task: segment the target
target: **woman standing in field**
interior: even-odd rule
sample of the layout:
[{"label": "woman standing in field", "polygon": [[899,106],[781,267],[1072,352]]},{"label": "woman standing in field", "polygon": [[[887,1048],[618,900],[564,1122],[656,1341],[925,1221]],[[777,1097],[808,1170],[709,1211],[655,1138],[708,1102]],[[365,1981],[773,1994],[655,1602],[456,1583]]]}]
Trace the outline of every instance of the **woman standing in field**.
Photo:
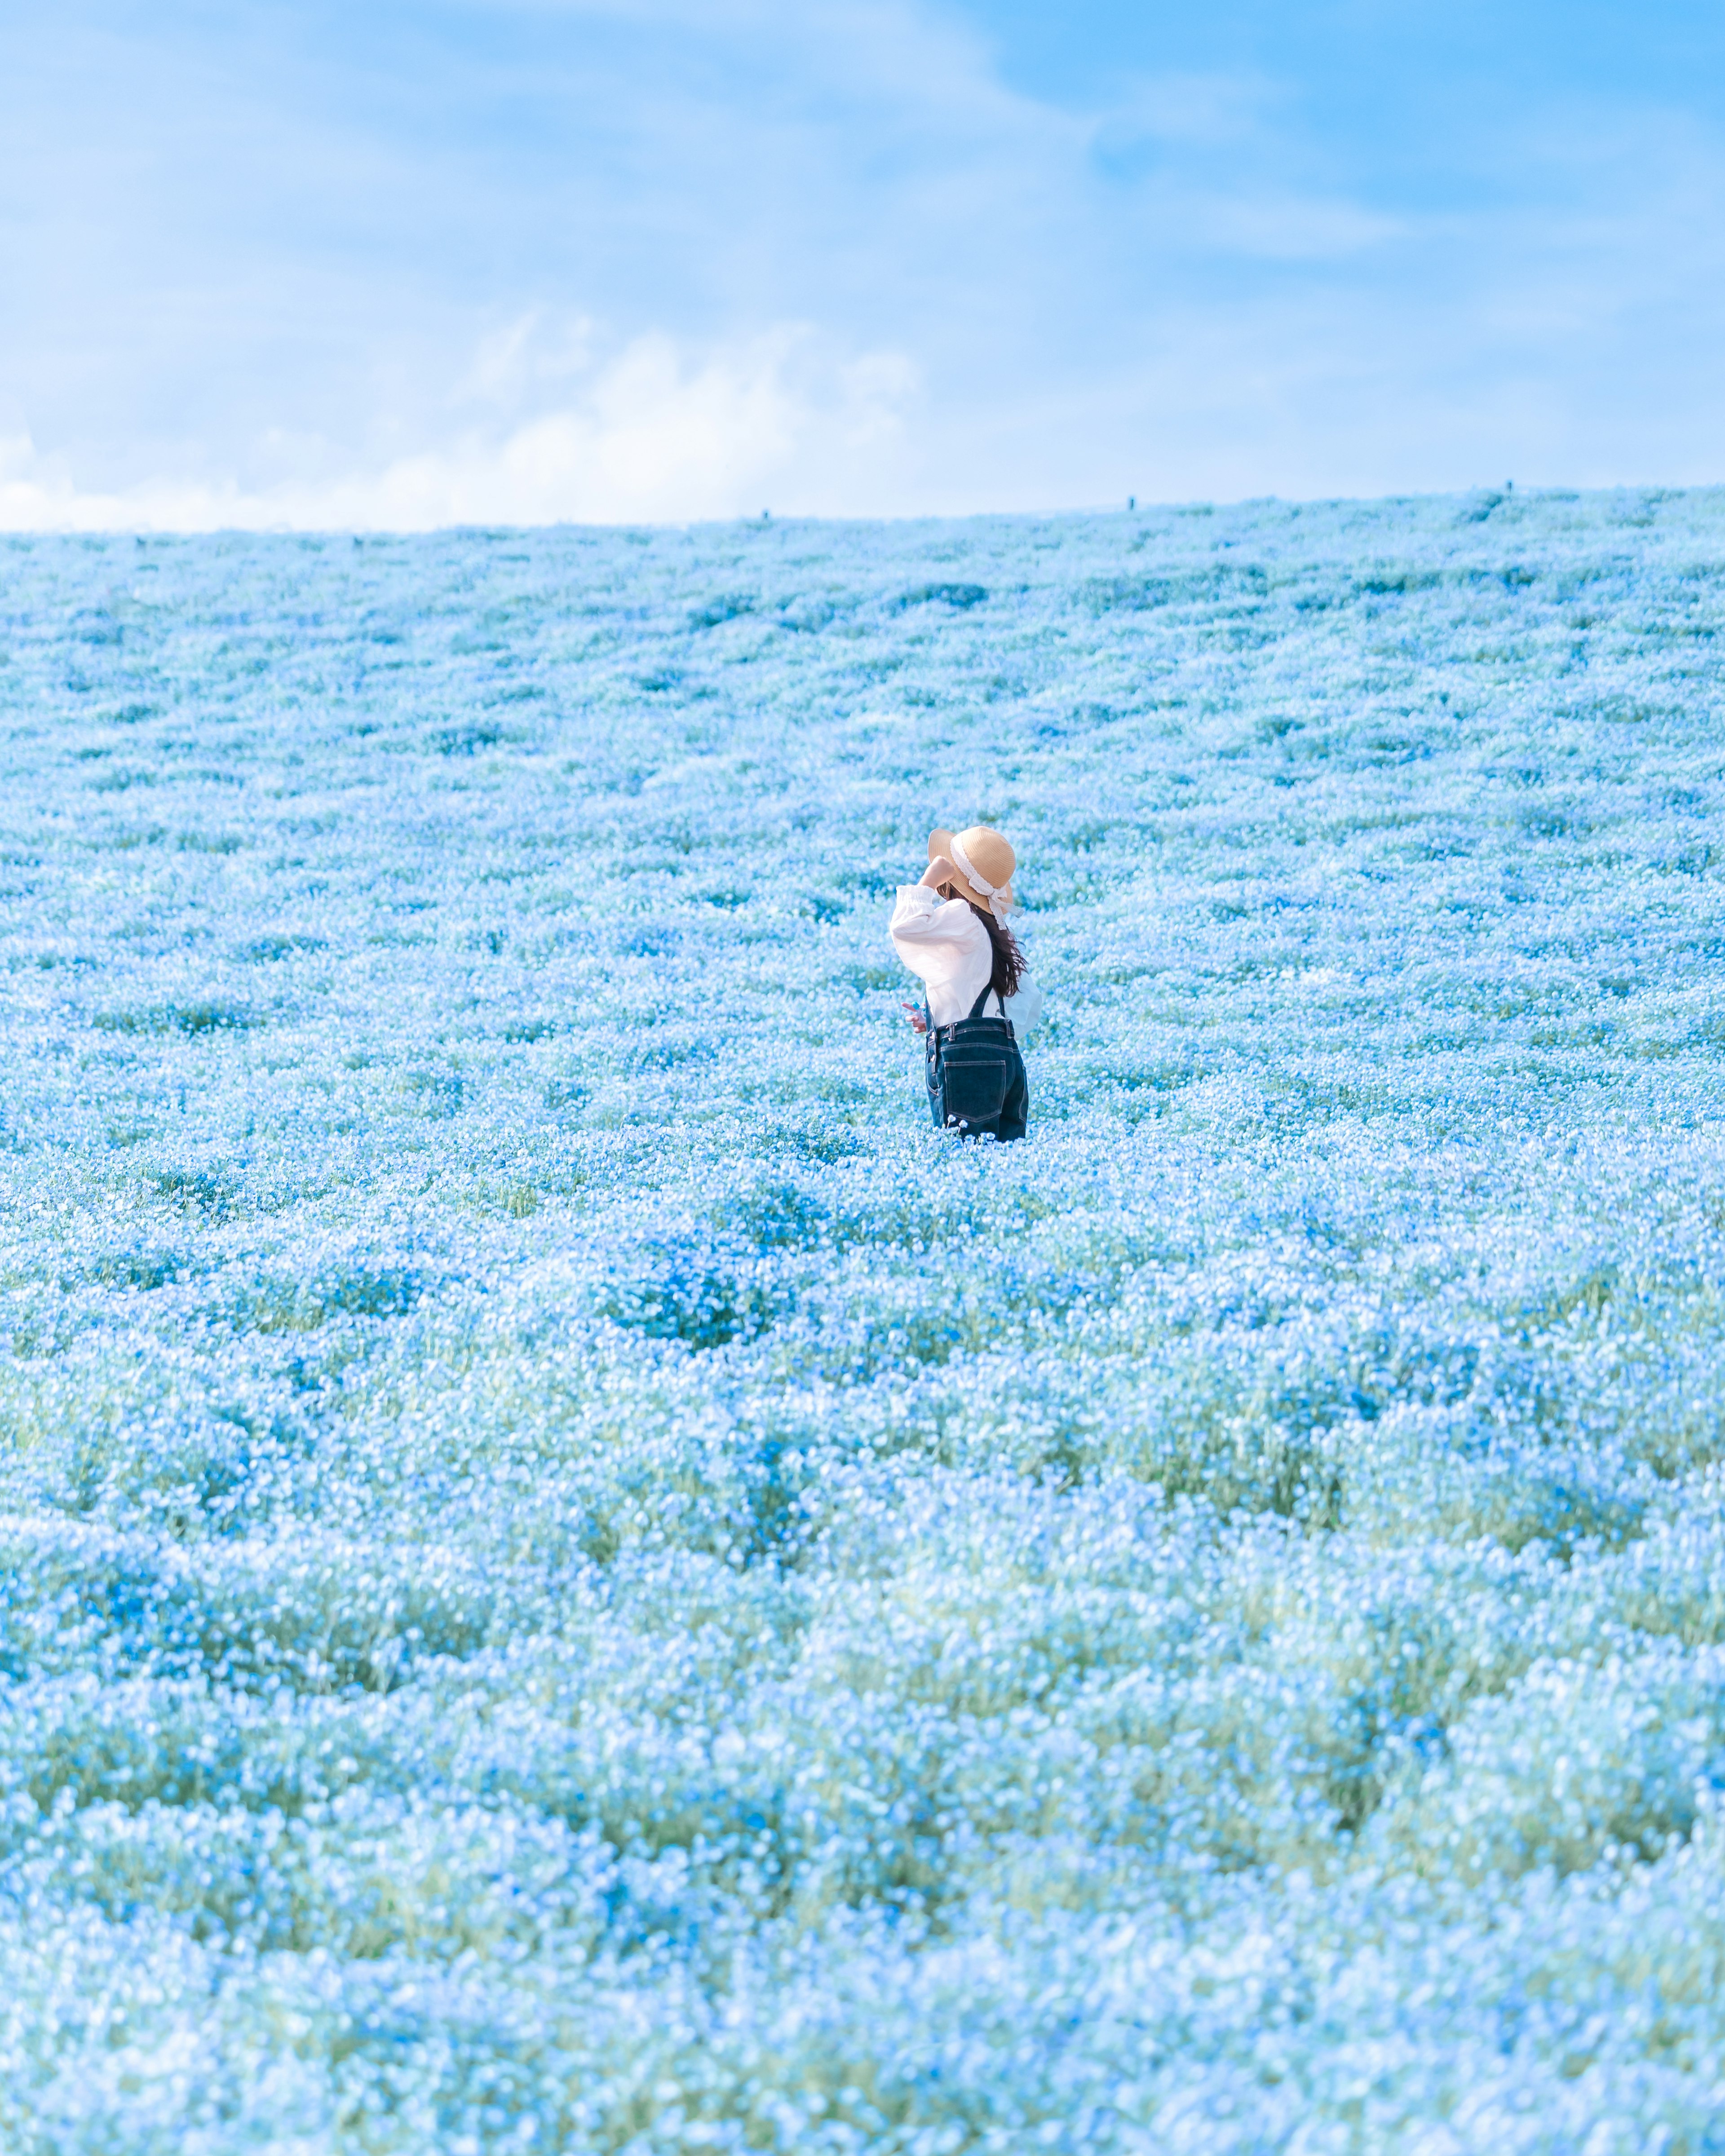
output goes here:
[{"label": "woman standing in field", "polygon": [[1028,1085],[1016,1030],[1034,1024],[1041,1006],[1041,994],[1029,981],[1022,953],[1006,922],[1016,856],[1003,834],[984,825],[955,834],[940,828],[929,837],[927,869],[917,885],[899,887],[891,925],[891,940],[901,959],[926,983],[926,1009],[906,1005],[914,1029],[926,1036],[930,1106],[936,1126],[973,1137],[989,1133],[1004,1141],[1024,1137],[1028,1115]]}]

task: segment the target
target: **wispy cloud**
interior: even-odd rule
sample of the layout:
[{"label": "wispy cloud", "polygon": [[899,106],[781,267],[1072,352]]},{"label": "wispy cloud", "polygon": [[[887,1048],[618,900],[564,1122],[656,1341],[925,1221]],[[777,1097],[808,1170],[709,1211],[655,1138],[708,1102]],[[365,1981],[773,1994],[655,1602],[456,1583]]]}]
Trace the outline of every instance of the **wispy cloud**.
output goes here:
[{"label": "wispy cloud", "polygon": [[[1450,64],[1440,44],[1384,54],[1317,13],[1243,40],[1240,9],[1142,21],[1129,55],[1112,50],[1120,11],[1079,6],[1059,19],[983,0],[850,0],[812,10],[781,0],[454,0],[339,11],[332,0],[265,0],[234,12],[165,0],[146,18],[117,0],[0,14],[0,434],[13,437],[0,490],[5,524],[388,523],[1047,506],[1160,493],[1342,492],[1525,479],[1712,479],[1725,468],[1725,128],[1676,63],[1625,88],[1601,59],[1586,84],[1550,87],[1550,23],[1516,95],[1426,79]],[[1091,64],[1056,93],[1013,54],[1011,23],[1031,23],[1043,53],[1091,38]]]},{"label": "wispy cloud", "polygon": [[[692,352],[664,334],[638,336],[603,365],[590,362],[588,324],[550,325],[530,316],[485,341],[452,390],[454,402],[490,409],[429,444],[369,469],[252,487],[159,476],[116,490],[82,489],[65,460],[39,454],[27,434],[0,441],[0,529],[28,530],[268,528],[423,529],[460,523],[606,522],[723,517],[773,507],[796,514],[892,506],[903,450],[906,409],[917,393],[915,367],[890,350],[846,356],[805,326],[788,324],[735,344]],[[542,406],[531,417],[499,426],[495,414],[532,398]]]}]

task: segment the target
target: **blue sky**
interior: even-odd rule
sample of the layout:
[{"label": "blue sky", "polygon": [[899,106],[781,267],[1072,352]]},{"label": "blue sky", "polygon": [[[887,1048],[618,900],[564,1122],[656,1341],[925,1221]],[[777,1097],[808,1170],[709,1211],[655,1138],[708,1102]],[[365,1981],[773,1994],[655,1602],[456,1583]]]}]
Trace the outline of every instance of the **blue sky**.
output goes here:
[{"label": "blue sky", "polygon": [[1301,4],[1112,5],[1111,0],[844,0],[831,7],[761,0],[430,0],[258,4],[24,0],[0,14],[0,522],[18,525],[386,524],[1032,509],[1140,500],[1725,480],[1725,11],[1716,5]]}]

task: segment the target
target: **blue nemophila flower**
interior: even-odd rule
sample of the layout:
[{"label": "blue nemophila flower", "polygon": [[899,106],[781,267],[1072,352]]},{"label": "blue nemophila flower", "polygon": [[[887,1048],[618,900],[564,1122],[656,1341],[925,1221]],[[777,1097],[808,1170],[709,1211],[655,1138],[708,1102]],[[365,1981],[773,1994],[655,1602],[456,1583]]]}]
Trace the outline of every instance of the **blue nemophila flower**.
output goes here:
[{"label": "blue nemophila flower", "polygon": [[[3,1280],[0,1484],[0,2146],[61,2151],[487,2150],[1597,2150],[1711,2147],[1725,2073],[1725,1037],[1717,1018],[1722,504],[1705,495],[1509,498],[1481,525],[1454,502],[733,533],[13,542],[0,610]],[[955,1147],[930,1128],[886,916],[942,817],[1012,832],[1024,943],[1048,1010],[1028,1050],[1035,1114],[1024,1144]]]}]

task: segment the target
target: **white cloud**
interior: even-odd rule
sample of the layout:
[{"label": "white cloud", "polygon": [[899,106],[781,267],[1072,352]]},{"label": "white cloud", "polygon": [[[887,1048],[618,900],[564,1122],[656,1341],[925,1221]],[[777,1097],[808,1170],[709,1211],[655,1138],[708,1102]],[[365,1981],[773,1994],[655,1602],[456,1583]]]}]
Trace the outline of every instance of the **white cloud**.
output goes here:
[{"label": "white cloud", "polygon": [[1259,197],[1197,198],[1189,204],[1182,236],[1185,245],[1286,263],[1330,261],[1405,235],[1409,228],[1405,220],[1375,214],[1351,203],[1269,194]]},{"label": "white cloud", "polygon": [[[759,512],[819,513],[890,507],[901,459],[905,411],[918,389],[912,363],[891,350],[846,354],[805,325],[781,325],[761,336],[694,352],[665,334],[639,336],[602,366],[590,363],[591,324],[547,322],[530,315],[485,340],[457,382],[458,402],[490,411],[422,449],[323,482],[212,485],[164,476],[116,490],[85,490],[63,460],[38,455],[28,434],[0,440],[0,530],[426,529],[459,523],[679,521]],[[518,406],[548,384],[565,395],[511,424],[498,424],[495,412]]]},{"label": "white cloud", "polygon": [[1094,132],[1098,157],[1125,165],[1143,161],[1147,151],[1179,145],[1232,151],[1265,143],[1284,117],[1290,100],[1287,88],[1255,73],[1195,73],[1171,70],[1155,75],[1138,75],[1124,83]]},{"label": "white cloud", "polygon": [[1352,38],[1243,63],[1222,29],[1193,39],[1185,70],[1143,73],[1114,52],[1058,95],[957,0],[449,0],[403,41],[393,11],[203,11],[173,1],[93,45],[54,11],[36,11],[34,73],[1,14],[0,175],[10,270],[0,295],[1,526],[424,526],[455,521],[672,520],[774,511],[867,515],[1060,507],[1146,496],[1373,491],[1517,480],[1717,479],[1725,450],[1721,244],[1725,146],[1711,120],[1600,87],[1504,103],[1378,84],[1394,126],[1360,95],[1384,63]]}]

